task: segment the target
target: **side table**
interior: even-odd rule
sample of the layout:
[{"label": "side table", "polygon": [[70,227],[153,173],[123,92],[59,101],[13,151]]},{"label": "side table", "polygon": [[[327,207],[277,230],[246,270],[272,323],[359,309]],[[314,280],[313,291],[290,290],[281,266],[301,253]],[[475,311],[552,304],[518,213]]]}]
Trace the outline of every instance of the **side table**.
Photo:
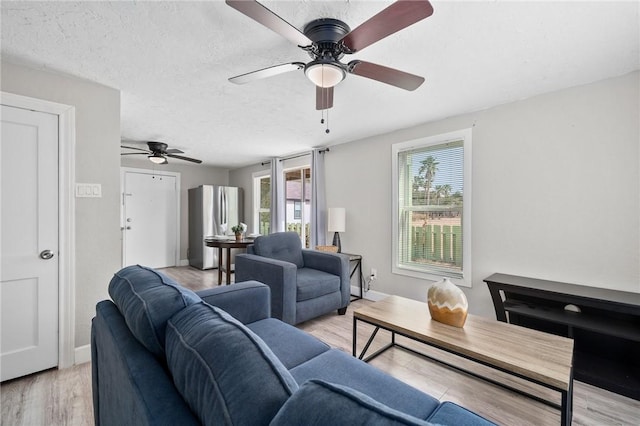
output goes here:
[{"label": "side table", "polygon": [[364,278],[362,272],[362,256],[357,254],[343,253],[342,254],[349,256],[351,270],[350,271],[350,281],[356,272],[358,272],[358,276],[360,293],[359,296],[355,295],[351,295],[354,297],[350,301],[358,300],[363,298]]}]

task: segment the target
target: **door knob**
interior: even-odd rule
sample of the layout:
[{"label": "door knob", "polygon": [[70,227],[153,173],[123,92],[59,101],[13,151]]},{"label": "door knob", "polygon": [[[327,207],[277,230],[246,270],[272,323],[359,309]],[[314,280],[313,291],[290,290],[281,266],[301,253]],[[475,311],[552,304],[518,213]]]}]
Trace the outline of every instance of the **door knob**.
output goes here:
[{"label": "door knob", "polygon": [[49,250],[45,250],[40,253],[40,257],[45,260],[46,260],[50,259],[54,257],[54,255],[53,251]]}]

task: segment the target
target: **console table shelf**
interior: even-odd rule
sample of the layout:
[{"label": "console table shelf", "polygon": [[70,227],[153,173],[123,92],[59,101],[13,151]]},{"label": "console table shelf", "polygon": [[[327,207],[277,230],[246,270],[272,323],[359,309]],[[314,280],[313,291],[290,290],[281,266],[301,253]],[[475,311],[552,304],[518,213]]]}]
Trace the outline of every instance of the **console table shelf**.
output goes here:
[{"label": "console table shelf", "polygon": [[[563,309],[557,309],[549,308],[542,306],[533,306],[515,300],[511,301],[504,301],[504,310],[507,312],[512,312],[516,314],[548,321],[574,328],[578,328],[634,341],[640,342],[640,327],[636,324],[630,323],[624,320],[620,320],[613,317],[604,317],[601,315],[578,312],[567,311]],[[570,335],[572,330],[568,330]]]},{"label": "console table shelf", "polygon": [[640,341],[640,294],[582,286],[503,274],[494,274],[484,280],[488,285],[498,320],[563,336],[573,338],[575,343],[574,374],[577,379],[635,399],[640,400]]}]

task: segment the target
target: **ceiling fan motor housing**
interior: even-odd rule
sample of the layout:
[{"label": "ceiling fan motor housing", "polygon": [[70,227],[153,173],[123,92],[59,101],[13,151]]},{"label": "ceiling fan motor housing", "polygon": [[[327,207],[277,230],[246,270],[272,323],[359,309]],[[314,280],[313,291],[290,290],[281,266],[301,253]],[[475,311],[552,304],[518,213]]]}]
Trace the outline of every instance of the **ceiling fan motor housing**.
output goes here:
[{"label": "ceiling fan motor housing", "polygon": [[323,59],[327,60],[331,59],[338,60],[343,57],[346,50],[345,46],[340,42],[344,36],[351,31],[349,26],[342,21],[330,18],[320,18],[312,21],[305,25],[304,29],[304,33],[314,44],[307,48],[309,55],[314,59]]},{"label": "ceiling fan motor housing", "polygon": [[167,151],[168,145],[165,143],[161,142],[149,141],[147,144],[149,148],[152,152],[158,152],[163,153]]}]

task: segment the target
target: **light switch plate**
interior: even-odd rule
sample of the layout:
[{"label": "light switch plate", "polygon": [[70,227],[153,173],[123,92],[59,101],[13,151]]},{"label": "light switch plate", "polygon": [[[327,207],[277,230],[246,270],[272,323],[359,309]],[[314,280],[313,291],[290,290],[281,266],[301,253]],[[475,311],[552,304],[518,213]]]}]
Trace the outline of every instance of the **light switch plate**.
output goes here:
[{"label": "light switch plate", "polygon": [[102,197],[101,188],[101,184],[95,183],[76,183],[76,197],[79,198],[89,197],[98,198]]}]

